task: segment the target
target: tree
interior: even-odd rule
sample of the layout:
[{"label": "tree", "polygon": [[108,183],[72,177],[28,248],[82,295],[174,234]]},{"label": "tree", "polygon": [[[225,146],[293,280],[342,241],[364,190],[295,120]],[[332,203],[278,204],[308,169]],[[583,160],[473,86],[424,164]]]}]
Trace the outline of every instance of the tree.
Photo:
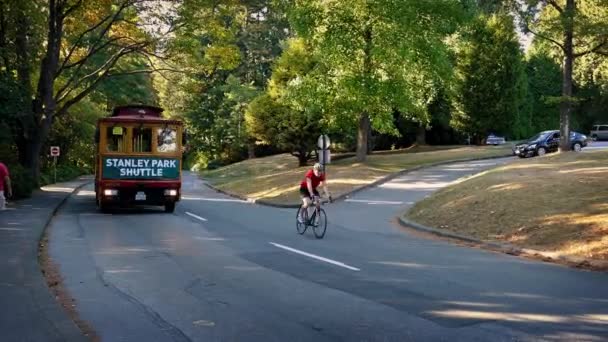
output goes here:
[{"label": "tree", "polygon": [[245,109],[252,100],[263,91],[270,76],[270,66],[281,51],[280,41],[288,34],[286,19],[282,9],[269,0],[257,0],[241,1],[235,0],[218,2],[206,1],[188,1],[179,9],[184,26],[170,45],[173,55],[172,62],[189,72],[184,75],[168,75],[169,81],[161,80],[161,102],[171,115],[184,116],[193,140],[197,142],[196,152],[206,161],[217,160],[222,163],[237,161],[247,156],[254,157],[254,142],[248,137],[244,119]]},{"label": "tree", "polygon": [[540,131],[554,129],[559,126],[559,118],[556,114],[559,110],[559,100],[561,92],[561,80],[562,78],[559,64],[554,61],[542,48],[538,48],[533,45],[526,64],[527,73],[528,77],[529,99],[531,106],[531,124],[534,131]]},{"label": "tree", "polygon": [[277,147],[288,152],[299,159],[299,166],[305,166],[315,148],[318,135],[323,131],[323,115],[319,108],[312,106],[308,106],[301,101],[299,93],[308,85],[300,81],[314,68],[316,63],[315,56],[310,53],[310,47],[301,39],[291,39],[283,53],[274,65],[272,75],[266,92],[258,97],[248,106],[246,114],[246,122],[249,133],[260,142]]},{"label": "tree", "polygon": [[[149,1],[141,0],[108,0],[96,2],[86,2],[82,0],[53,0],[45,1],[38,0],[30,2],[12,1],[9,5],[11,12],[19,17],[14,47],[17,63],[17,76],[26,98],[31,99],[31,103],[20,116],[17,144],[21,164],[29,170],[37,181],[40,171],[40,156],[41,150],[50,132],[55,118],[65,115],[69,109],[95,90],[104,79],[127,74],[148,73],[154,71],[149,63],[143,70],[120,70],[116,68],[120,60],[130,55],[138,54],[145,57],[158,55],[155,44],[159,41],[143,30],[139,13],[144,10],[153,11]],[[41,22],[33,22],[41,13],[45,15]],[[43,33],[40,37],[35,36],[42,31],[40,27],[45,27]]]},{"label": "tree", "polygon": [[460,130],[469,133],[477,143],[481,142],[488,133],[496,133],[514,138],[520,138],[529,133],[529,114],[526,110],[525,105],[527,86],[523,57],[516,34],[512,17],[504,14],[496,14],[488,16],[482,14],[468,31],[464,31],[457,53],[458,57],[457,110],[452,119],[453,125]]},{"label": "tree", "polygon": [[562,86],[560,106],[560,130],[561,134],[560,151],[570,151],[570,117],[574,101],[573,94],[573,72],[577,59],[590,54],[608,55],[608,11],[606,11],[608,4],[607,0],[526,0],[524,8],[520,8],[519,2],[515,2],[525,31],[533,34],[536,38],[548,41],[556,48],[562,62]]},{"label": "tree", "polygon": [[298,34],[310,42],[319,58],[317,73],[311,73],[310,78],[315,80],[317,93],[307,97],[317,103],[321,96],[326,96],[325,110],[335,116],[335,121],[342,121],[344,125],[356,124],[357,129],[357,160],[364,161],[368,152],[368,140],[372,127],[380,132],[397,134],[393,125],[393,114],[396,109],[405,115],[418,118],[422,122],[428,122],[426,111],[428,86],[433,80],[450,78],[451,73],[448,52],[444,39],[456,30],[465,13],[464,7],[460,1],[443,0],[437,1],[415,0],[400,1],[386,0],[329,1],[309,0],[297,2],[290,14],[292,25]]}]

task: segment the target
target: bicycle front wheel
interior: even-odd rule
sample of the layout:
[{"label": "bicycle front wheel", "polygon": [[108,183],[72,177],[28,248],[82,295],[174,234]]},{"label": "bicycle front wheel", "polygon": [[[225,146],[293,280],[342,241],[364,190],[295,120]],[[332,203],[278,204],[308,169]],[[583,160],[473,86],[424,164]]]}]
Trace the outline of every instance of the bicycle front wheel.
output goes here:
[{"label": "bicycle front wheel", "polygon": [[[302,235],[303,234],[304,234],[307,229],[307,225],[306,223],[308,219],[307,210],[305,210],[301,205],[297,212],[296,221],[296,228],[298,233]],[[304,222],[300,222],[300,215],[301,211],[304,211],[302,216]]]},{"label": "bicycle front wheel", "polygon": [[323,238],[326,232],[327,223],[327,219],[325,211],[321,208],[317,213],[318,217],[315,218],[316,221],[313,226],[313,230],[315,237],[319,239]]}]

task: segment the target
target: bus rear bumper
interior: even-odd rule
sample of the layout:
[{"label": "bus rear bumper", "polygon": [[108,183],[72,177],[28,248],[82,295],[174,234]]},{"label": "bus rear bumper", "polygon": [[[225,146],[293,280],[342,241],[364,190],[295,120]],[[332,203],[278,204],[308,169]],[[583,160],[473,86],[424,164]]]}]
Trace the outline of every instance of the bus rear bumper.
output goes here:
[{"label": "bus rear bumper", "polygon": [[161,181],[163,182],[105,181],[101,180],[96,184],[97,200],[103,204],[127,206],[140,204],[157,205],[164,205],[177,202],[181,197],[181,182]]}]

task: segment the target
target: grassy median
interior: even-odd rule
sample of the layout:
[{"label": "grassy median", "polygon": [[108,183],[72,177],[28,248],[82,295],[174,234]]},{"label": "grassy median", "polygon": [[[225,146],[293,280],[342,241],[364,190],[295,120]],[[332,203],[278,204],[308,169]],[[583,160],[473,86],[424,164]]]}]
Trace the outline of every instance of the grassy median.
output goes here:
[{"label": "grassy median", "polygon": [[485,240],[508,242],[519,246],[557,253],[561,255],[608,260],[608,152],[599,151],[587,153],[566,153],[522,160],[478,175],[461,183],[446,188],[414,206],[405,216],[410,219],[426,225],[456,232]]},{"label": "grassy median", "polygon": [[[458,160],[505,155],[510,153],[511,148],[510,144],[496,147],[492,146],[476,147],[446,146],[437,147],[429,146],[416,147],[405,150],[380,152],[370,155],[365,163],[358,163],[352,158],[338,160],[328,166],[328,179],[332,193],[335,196],[348,192],[391,174],[402,170],[443,161]],[[277,203],[295,203],[299,202],[298,188],[305,172],[309,167],[298,167],[296,158],[286,154],[249,160],[234,164],[215,170],[202,172],[203,177],[212,184],[225,191],[257,199],[262,199]]]}]

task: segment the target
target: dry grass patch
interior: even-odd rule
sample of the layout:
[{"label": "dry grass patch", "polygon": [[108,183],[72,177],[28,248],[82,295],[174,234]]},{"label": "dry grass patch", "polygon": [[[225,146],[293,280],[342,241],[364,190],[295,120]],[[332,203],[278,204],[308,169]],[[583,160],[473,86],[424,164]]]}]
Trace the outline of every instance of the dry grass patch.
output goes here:
[{"label": "dry grass patch", "polygon": [[464,234],[485,240],[509,242],[519,246],[553,252],[563,255],[608,260],[608,171],[608,152],[599,151],[588,153],[568,153],[523,160],[481,174],[463,182],[441,190],[425,200],[418,203],[406,214],[407,218],[423,224]]},{"label": "dry grass patch", "polygon": [[[356,163],[353,157],[336,161],[328,166],[328,179],[331,190],[334,196],[349,192],[356,188],[368,184],[392,173],[418,166],[443,161],[506,155],[510,152],[510,146],[469,147],[447,146],[437,147],[427,146],[411,148],[406,150],[381,152],[370,155],[365,163]],[[309,167],[298,167],[296,158],[286,154],[269,157],[248,160],[215,170],[202,172],[203,177],[215,186],[225,191],[256,199],[262,199],[277,203],[297,203],[299,199],[298,188],[304,174]]]}]

